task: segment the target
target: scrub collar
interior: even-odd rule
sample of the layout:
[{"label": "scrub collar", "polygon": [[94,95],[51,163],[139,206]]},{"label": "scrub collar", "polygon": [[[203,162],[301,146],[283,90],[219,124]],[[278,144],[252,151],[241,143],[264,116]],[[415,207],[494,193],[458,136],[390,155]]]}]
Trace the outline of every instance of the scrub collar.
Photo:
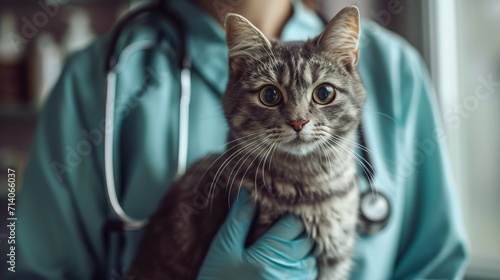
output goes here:
[{"label": "scrub collar", "polygon": [[[186,29],[187,35],[187,53],[191,57],[194,71],[198,73],[202,78],[206,80],[217,93],[221,95],[224,93],[228,79],[228,51],[225,40],[225,31],[213,18],[199,7],[192,1],[182,0],[184,1],[169,1],[169,8],[180,14]],[[306,40],[318,35],[323,30],[323,24],[321,20],[315,12],[304,6],[300,0],[293,0],[293,14],[283,28],[280,39],[283,41],[300,40]]]},{"label": "scrub collar", "polygon": [[314,37],[318,35],[323,30],[324,26],[323,22],[317,13],[305,6],[301,0],[293,0],[293,15],[285,25],[282,31],[280,39],[282,41],[306,40]]}]

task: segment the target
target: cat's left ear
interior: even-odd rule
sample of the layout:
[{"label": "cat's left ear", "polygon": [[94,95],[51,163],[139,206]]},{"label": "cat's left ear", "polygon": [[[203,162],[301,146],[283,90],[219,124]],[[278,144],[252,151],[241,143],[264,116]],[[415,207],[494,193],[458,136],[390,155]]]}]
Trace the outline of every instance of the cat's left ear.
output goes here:
[{"label": "cat's left ear", "polygon": [[226,17],[225,21],[226,37],[229,53],[229,57],[230,67],[235,70],[247,59],[253,59],[258,51],[261,51],[266,48],[271,49],[271,43],[260,30],[256,28],[253,24],[244,17],[230,12]]},{"label": "cat's left ear", "polygon": [[317,44],[327,53],[338,59],[347,67],[356,66],[358,59],[358,51],[360,27],[359,18],[359,9],[355,6],[348,6],[340,11],[327,25],[322,34],[318,37]]}]

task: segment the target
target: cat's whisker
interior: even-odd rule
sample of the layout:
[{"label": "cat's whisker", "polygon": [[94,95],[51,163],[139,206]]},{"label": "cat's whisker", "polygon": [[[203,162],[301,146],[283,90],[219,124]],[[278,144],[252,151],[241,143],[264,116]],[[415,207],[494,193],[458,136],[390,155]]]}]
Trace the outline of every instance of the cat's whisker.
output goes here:
[{"label": "cat's whisker", "polygon": [[[217,170],[212,181],[209,192],[209,197],[213,189],[214,193],[217,186],[217,182],[225,169],[231,162],[236,157],[247,149],[259,144],[261,136],[257,134],[256,138],[251,138],[255,141],[250,142],[252,143],[247,143],[242,147],[235,151],[227,158],[222,163]],[[227,181],[229,181],[231,174],[230,175]]]},{"label": "cat's whisker", "polygon": [[[352,154],[360,164],[361,166],[362,164],[363,169],[368,171],[371,177],[369,178],[373,179],[373,173],[369,170],[374,170],[374,168],[367,160],[362,157],[358,155],[353,151],[344,147],[344,142],[332,138],[331,141],[333,141],[341,147]],[[368,167],[364,164],[366,163],[368,166]],[[357,159],[360,158],[361,160]]]},{"label": "cat's whisker", "polygon": [[[256,187],[257,185],[257,179],[260,167],[263,161],[265,165],[265,160],[266,156],[270,150],[270,148],[268,145],[267,149],[263,150],[265,151],[263,156],[260,159],[255,171],[254,179],[254,183]],[[263,181],[264,183],[265,185],[265,181]]]},{"label": "cat's whisker", "polygon": [[[359,158],[359,157],[355,152],[348,149],[340,142],[334,139],[329,139],[336,142],[333,142],[338,146],[342,148],[347,152],[351,154],[358,164],[361,166],[364,173],[365,174],[369,184],[372,191],[378,192],[374,183],[374,174],[369,170],[373,170],[374,169],[369,169]],[[366,163],[366,159],[365,161],[361,156],[361,160],[362,158]]]},{"label": "cat's whisker", "polygon": [[[271,189],[267,186],[265,178],[265,167],[266,161],[273,149],[276,144],[276,142],[275,140],[269,148],[267,154],[265,154],[264,161],[262,167],[262,179],[264,186],[267,190],[269,190]],[[258,167],[257,170],[256,175],[258,172]],[[259,164],[260,166],[260,163]]]},{"label": "cat's whisker", "polygon": [[397,123],[395,119],[392,117],[384,113],[377,111],[372,111],[373,114],[377,114],[387,118],[392,121],[392,122],[396,124]]},{"label": "cat's whisker", "polygon": [[[356,186],[357,174],[355,171],[350,177],[350,180],[351,184],[348,184],[348,191],[351,191],[350,187],[352,186]],[[341,156],[345,165],[343,166],[347,166],[348,165],[347,160],[345,157],[343,157],[341,153],[339,153]],[[335,149],[335,146],[331,145],[331,147]],[[345,168],[344,169],[345,171]]]},{"label": "cat's whisker", "polygon": [[[197,190],[201,181],[204,177],[205,176],[207,171],[220,159],[224,156],[231,152],[231,150],[238,148],[236,151],[243,149],[247,146],[258,142],[261,137],[260,135],[263,131],[257,131],[259,132],[252,133],[247,136],[239,137],[239,138],[232,141],[227,142],[230,143],[235,143],[234,146],[230,147],[215,160],[211,163],[209,167],[203,174],[200,178],[195,188],[195,190]],[[214,184],[217,173],[216,174],[213,180],[209,190],[208,197],[212,197],[210,195]],[[202,162],[202,163],[207,159],[210,157],[206,157]],[[244,145],[244,148],[239,146]],[[196,171],[198,167],[196,167],[195,171]],[[250,139],[245,139],[245,138],[249,138]],[[221,167],[219,167],[218,172],[220,168]],[[197,166],[201,166],[201,163],[200,165]],[[194,171],[193,174],[195,173]]]},{"label": "cat's whisker", "polygon": [[[239,186],[238,194],[241,188],[243,181],[245,177],[253,163],[259,156],[264,150],[261,150],[258,155],[252,160],[245,171],[245,172],[241,178]],[[255,189],[255,193],[259,193],[257,191],[257,186],[255,183],[254,187]],[[256,149],[255,148],[252,152],[252,153],[258,150]],[[265,140],[261,141],[264,142],[261,144],[264,144]],[[270,136],[269,134],[268,138]],[[246,163],[246,158],[245,161]],[[243,161],[243,163],[242,166],[244,163]],[[248,160],[248,157],[247,158]]]},{"label": "cat's whisker", "polygon": [[[336,140],[336,142],[340,142],[354,147],[354,148],[358,148],[368,153],[368,154],[372,154],[372,152],[366,147],[348,138],[333,134],[327,131],[323,131],[329,134],[332,138],[332,140]],[[368,165],[369,169],[367,170],[374,170],[374,168],[368,160],[363,157],[358,155],[354,152],[353,154],[358,158]]]},{"label": "cat's whisker", "polygon": [[276,139],[271,149],[271,151],[268,163],[268,171],[271,171],[271,161],[272,163],[274,153],[276,148],[278,144],[277,145],[278,141]]},{"label": "cat's whisker", "polygon": [[[271,151],[271,147],[269,146],[268,145],[268,150],[264,149],[264,154],[259,161],[259,164],[257,165],[255,174],[254,178],[254,182],[255,186],[257,186],[257,182],[258,172],[261,165],[264,160],[264,166],[265,164],[265,160],[267,156],[267,154]],[[264,169],[263,172],[263,177],[262,179],[265,187],[267,188],[267,185],[265,185],[264,176]],[[259,153],[257,156],[258,156],[261,154]]]},{"label": "cat's whisker", "polygon": [[372,154],[372,153],[367,147],[355,142],[355,141],[352,140],[338,135],[330,134],[333,137],[338,139],[339,140],[346,141],[348,145],[349,144],[362,150],[370,154]]},{"label": "cat's whisker", "polygon": [[[237,162],[237,164],[235,166],[238,166],[238,168],[238,169],[233,177],[233,181],[232,179],[230,186],[230,190],[234,185],[234,181],[239,173],[241,169],[244,165],[245,163],[252,154],[258,150],[261,146],[265,145],[265,143],[263,142],[258,145],[258,146],[251,150],[246,153],[244,157],[242,157],[239,161],[244,158],[244,161],[239,165],[239,167]],[[237,195],[239,196],[240,191],[241,189],[242,183],[246,175],[246,173],[251,166],[251,164],[250,164],[246,171],[245,170],[245,174],[241,177],[241,179],[240,183],[238,187],[238,191]]]},{"label": "cat's whisker", "polygon": [[[195,190],[197,190],[202,180],[205,176],[208,171],[218,160],[222,158],[240,145],[247,142],[254,141],[258,141],[259,137],[259,135],[255,135],[254,134],[252,138],[250,134],[247,138],[251,138],[249,139],[244,139],[246,140],[239,139],[240,143],[228,149],[218,156],[216,160],[214,160],[200,177],[197,184],[196,185]],[[192,173],[196,175],[196,172],[200,166],[203,166],[203,163],[210,158],[210,156],[214,155],[216,153],[211,153],[201,161],[195,168]]]},{"label": "cat's whisker", "polygon": [[248,148],[258,144],[260,139],[256,139],[250,143],[248,143],[243,147],[241,147],[232,154],[226,159],[224,161],[219,167],[212,180],[208,196],[212,198],[211,205],[212,208],[212,204],[213,198],[211,195],[212,191],[215,192],[215,188],[217,187],[217,182],[222,174],[222,173],[232,160]]},{"label": "cat's whisker", "polygon": [[[196,184],[195,190],[197,190],[202,179],[206,174],[207,171],[220,159],[232,150],[245,143],[254,140],[258,140],[260,137],[259,133],[262,133],[262,131],[258,131],[254,133],[250,133],[249,135],[241,137],[237,139],[228,142],[224,145],[226,146],[235,142],[239,141],[236,145],[230,148],[229,148],[217,157],[217,159],[213,161],[207,169],[202,175],[198,181],[197,186]],[[197,165],[192,173],[193,174],[195,174],[199,167],[203,165],[204,162],[208,159],[214,154],[216,153],[212,152],[206,157]],[[251,139],[246,139],[246,138],[250,138]]]},{"label": "cat's whisker", "polygon": [[333,159],[331,155],[327,151],[326,144],[321,142],[320,142],[324,150],[327,157],[327,159],[329,163],[329,168],[334,168]]},{"label": "cat's whisker", "polygon": [[[364,151],[370,155],[373,155],[373,152],[365,146],[364,146],[353,141],[347,138],[340,136],[331,134],[333,137],[338,138],[342,140],[344,140],[348,142],[347,144],[353,145],[354,146]],[[394,162],[386,158],[378,156],[385,162]],[[386,165],[384,167],[388,169],[391,172],[395,172],[390,166]],[[366,161],[367,160],[362,157],[361,157],[366,163],[370,164],[370,163]],[[373,170],[374,170],[373,166],[372,169]]]},{"label": "cat's whisker", "polygon": [[[349,152],[353,153],[352,154],[360,164],[363,168],[363,169],[368,171],[372,177],[374,176],[371,170],[374,170],[374,168],[371,164],[371,163],[367,161],[364,157],[360,156],[356,153],[353,150],[352,152],[349,148]],[[342,144],[339,142],[332,139],[332,141],[335,141],[335,143],[344,148],[343,144]]]},{"label": "cat's whisker", "polygon": [[242,136],[237,137],[234,139],[230,141],[226,142],[225,147],[229,146],[229,145],[234,143],[241,144],[242,141],[248,141],[247,137],[248,138],[252,137],[261,137],[261,134],[263,134],[267,131],[263,130],[259,130]]},{"label": "cat's whisker", "polygon": [[[331,168],[332,166],[331,161],[330,161],[328,156],[329,156],[325,148],[323,143],[322,142],[318,142],[318,145],[322,151],[325,157],[328,162],[328,168]],[[322,165],[324,165],[323,162]]]},{"label": "cat's whisker", "polygon": [[333,147],[329,145],[326,142],[324,143],[326,148],[331,152],[336,159],[336,161],[340,163],[342,166],[344,171],[346,170],[344,164],[343,166],[343,162],[340,158],[340,155],[338,155],[338,151]]},{"label": "cat's whisker", "polygon": [[236,109],[237,109],[249,115],[250,115],[252,114],[248,112],[237,106]]},{"label": "cat's whisker", "polygon": [[[240,165],[239,163],[251,155],[255,149],[257,149],[262,145],[264,145],[262,143],[258,143],[251,149],[247,150],[243,156],[239,157],[238,161],[234,164],[229,174],[227,183],[226,184],[226,188],[228,188],[228,207],[230,207],[231,201],[231,192],[234,185],[234,181],[237,177],[242,165],[245,161]],[[235,173],[235,169],[237,168],[238,166],[238,168]],[[238,197],[239,195],[239,189],[238,191]]]},{"label": "cat's whisker", "polygon": [[[277,141],[275,141],[272,146],[271,148],[271,152],[269,156],[268,167],[268,171],[271,171],[271,162],[273,158],[274,153],[278,144],[277,145]],[[264,182],[266,182],[264,176],[264,172],[265,164],[263,166],[263,178]],[[265,183],[266,188],[268,188],[266,183]]]},{"label": "cat's whisker", "polygon": [[279,143],[278,145],[278,140],[277,140],[271,156],[271,160],[269,162],[268,169],[270,172],[271,168],[271,163],[272,163],[274,159],[274,155],[277,149],[278,149]]},{"label": "cat's whisker", "polygon": [[[233,172],[234,172],[235,168],[239,166],[240,161],[244,159],[247,154],[248,156],[249,152],[248,152],[242,157],[240,157],[240,158],[233,167],[233,169],[231,170],[229,179],[230,179]],[[263,139],[262,142],[263,146],[265,144],[264,141],[264,139],[266,139],[272,136],[273,135],[269,135]],[[235,174],[235,178],[234,176],[235,179],[237,173],[238,173],[239,170],[239,168]],[[261,145],[256,146],[258,147],[254,147],[254,149],[255,149],[261,146]],[[228,182],[227,184],[229,184],[229,180]],[[234,179],[232,180],[234,181]]]},{"label": "cat's whisker", "polygon": [[[256,143],[256,144],[249,147],[247,148],[254,148],[252,149],[246,150],[243,156],[239,157],[238,160],[233,166],[229,174],[228,179],[226,183],[226,189],[228,189],[228,207],[230,207],[231,201],[231,192],[233,185],[233,183],[236,178],[238,173],[234,170],[241,165],[238,164],[241,162],[242,158],[243,159],[252,152],[252,150],[259,147],[263,143]],[[239,154],[243,152],[242,150]],[[234,172],[234,177],[233,175]]]},{"label": "cat's whisker", "polygon": [[[325,142],[326,146],[331,150],[334,155],[341,164],[343,168],[344,172],[348,172],[346,171],[349,170],[349,165],[346,158],[344,157],[342,153],[339,152],[335,146],[330,144],[329,142]],[[355,185],[355,178],[352,178],[352,185]],[[338,158],[337,155],[338,154],[339,157]],[[340,157],[341,160],[339,160],[339,158]],[[329,144],[331,145],[328,145]]]},{"label": "cat's whisker", "polygon": [[[318,136],[319,137],[326,139],[326,142],[333,141],[331,142],[336,141],[329,136],[333,135],[327,131],[323,129],[319,129],[317,132],[319,133]],[[339,157],[342,157],[342,162],[346,162],[344,163],[346,164],[343,163],[344,171],[346,170],[347,162],[346,157],[345,159],[341,152],[340,154],[339,152]],[[356,155],[351,152],[351,151],[347,149],[343,146],[340,147],[343,148],[349,154],[356,156]],[[355,181],[356,179],[355,175],[352,175],[351,181],[354,183],[351,185],[355,185]],[[329,146],[332,148],[336,150],[335,147],[335,146]],[[359,162],[359,161],[355,156],[354,158],[355,160]],[[324,145],[322,142],[318,142],[322,145],[320,146]],[[340,146],[335,142],[333,143],[338,145],[337,146]],[[336,153],[333,154],[336,156]],[[328,153],[324,153],[327,154],[328,156]]]},{"label": "cat's whisker", "polygon": [[[239,171],[249,157],[257,150],[261,147],[265,145],[266,145],[265,140],[266,139],[270,137],[272,135],[267,135],[262,141],[258,141],[261,143],[256,144],[256,147],[252,146],[252,149],[250,149],[241,157],[239,159],[233,167],[233,168],[230,173],[228,178],[228,182],[232,182],[229,185],[229,195],[230,193],[231,195],[231,190],[234,184],[234,181],[239,173]],[[230,204],[230,195],[228,197],[228,204]],[[235,173],[234,170],[237,166],[238,168]],[[241,160],[245,160],[240,164],[239,164]],[[234,176],[232,175],[233,173],[234,171]],[[244,177],[243,175],[242,179],[242,181]],[[239,189],[238,191],[238,196],[239,194]],[[231,177],[233,177],[232,181]]]}]

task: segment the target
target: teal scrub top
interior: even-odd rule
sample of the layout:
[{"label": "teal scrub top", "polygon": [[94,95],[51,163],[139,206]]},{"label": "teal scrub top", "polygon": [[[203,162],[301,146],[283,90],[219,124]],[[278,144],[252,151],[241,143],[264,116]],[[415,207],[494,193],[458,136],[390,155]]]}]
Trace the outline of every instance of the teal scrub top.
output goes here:
[{"label": "teal scrub top", "polygon": [[[173,181],[177,167],[178,128],[180,76],[177,66],[178,40],[177,32],[167,20],[152,16],[137,21],[124,32],[117,47],[118,53],[131,43],[142,41],[152,42],[158,47],[125,55],[118,68],[117,95],[114,128],[107,125],[104,114],[106,81],[105,58],[109,37],[103,37],[86,49],[70,56],[59,80],[41,113],[18,204],[18,211],[15,273],[7,272],[6,279],[127,279],[124,273],[133,259],[142,231],[113,232],[107,235],[104,227],[108,219],[114,217],[105,194],[103,156],[103,134],[113,129],[115,148],[115,174],[118,196],[125,211],[133,217],[140,219],[149,217]],[[446,136],[442,130],[435,100],[425,66],[418,54],[407,42],[374,23],[362,22],[359,69],[368,94],[362,121],[376,174],[372,185],[389,197],[392,207],[390,223],[378,234],[358,236],[351,279],[461,279],[465,269],[468,252],[464,227],[458,210],[454,184],[445,149]],[[188,150],[188,164],[210,153],[224,151],[227,129],[220,101],[228,79],[227,49],[223,29],[208,15],[190,1],[169,1],[170,8],[181,16],[187,30],[187,52],[193,61]],[[312,38],[322,31],[323,23],[314,12],[295,0],[293,15],[282,30],[282,41]],[[361,192],[370,186],[362,178]]]}]

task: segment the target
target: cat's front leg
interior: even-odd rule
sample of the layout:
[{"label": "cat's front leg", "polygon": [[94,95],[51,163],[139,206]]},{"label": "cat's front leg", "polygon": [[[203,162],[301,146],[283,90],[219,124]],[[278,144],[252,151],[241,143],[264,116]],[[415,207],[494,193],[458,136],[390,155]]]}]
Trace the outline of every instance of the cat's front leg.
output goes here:
[{"label": "cat's front leg", "polygon": [[315,251],[318,262],[319,275],[318,279],[323,280],[343,280],[348,279],[352,263],[352,257],[354,250],[356,235],[357,212],[358,206],[358,194],[355,188],[344,196],[339,197],[335,197],[330,201],[326,202],[318,207],[315,212],[301,217],[305,222],[307,231],[313,238],[316,244]]},{"label": "cat's front leg", "polygon": [[[327,241],[325,243],[325,239],[318,236],[315,240],[317,252],[316,250],[318,268],[319,272],[318,280],[345,280],[349,279],[350,272],[352,265],[352,255],[354,250],[355,234],[347,234],[343,236],[329,236]],[[321,252],[318,251],[323,248]]]}]

